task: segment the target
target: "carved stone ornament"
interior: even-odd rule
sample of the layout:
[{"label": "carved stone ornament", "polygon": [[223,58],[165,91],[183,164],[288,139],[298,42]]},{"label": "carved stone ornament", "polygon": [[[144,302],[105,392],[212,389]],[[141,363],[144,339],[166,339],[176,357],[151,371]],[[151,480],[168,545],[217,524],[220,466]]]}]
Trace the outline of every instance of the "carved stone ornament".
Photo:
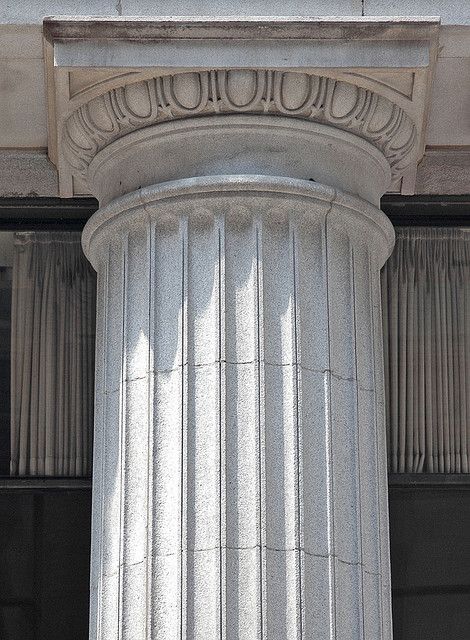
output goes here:
[{"label": "carved stone ornament", "polygon": [[281,115],[326,124],[354,134],[371,143],[385,155],[395,178],[414,160],[417,136],[416,125],[402,108],[385,97],[370,90],[340,80],[299,71],[247,70],[217,70],[180,73],[160,76],[120,86],[94,98],[74,111],[65,121],[62,140],[67,159],[75,171],[85,179],[90,163],[97,153],[113,142],[136,130],[152,125],[177,119],[239,113],[263,115]]}]

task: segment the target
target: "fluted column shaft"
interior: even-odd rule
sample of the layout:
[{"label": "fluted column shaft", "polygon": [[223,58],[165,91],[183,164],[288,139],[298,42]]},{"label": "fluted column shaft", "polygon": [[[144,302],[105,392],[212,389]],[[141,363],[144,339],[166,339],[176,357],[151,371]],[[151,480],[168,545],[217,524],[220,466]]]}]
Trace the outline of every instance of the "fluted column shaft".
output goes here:
[{"label": "fluted column shaft", "polygon": [[394,235],[381,211],[363,201],[307,181],[249,176],[181,180],[146,188],[115,201],[97,213],[85,229],[84,246],[98,273],[98,324],[91,606],[91,638],[95,640],[319,640],[391,640],[391,629],[379,278],[379,270],[391,249]]}]

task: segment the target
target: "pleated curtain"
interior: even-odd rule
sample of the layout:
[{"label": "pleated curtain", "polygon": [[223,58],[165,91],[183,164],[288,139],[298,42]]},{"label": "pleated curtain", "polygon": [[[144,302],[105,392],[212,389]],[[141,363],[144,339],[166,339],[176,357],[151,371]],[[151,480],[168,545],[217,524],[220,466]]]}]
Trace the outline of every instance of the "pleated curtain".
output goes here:
[{"label": "pleated curtain", "polygon": [[23,476],[87,476],[90,472],[93,408],[95,314],[96,297],[95,274],[82,253],[79,234],[67,232],[33,232],[15,234],[13,274],[11,364],[11,474]]},{"label": "pleated curtain", "polygon": [[382,271],[382,296],[389,470],[396,473],[436,472],[441,473],[468,473],[470,456],[470,233],[464,230],[440,228],[398,228],[395,250]]}]

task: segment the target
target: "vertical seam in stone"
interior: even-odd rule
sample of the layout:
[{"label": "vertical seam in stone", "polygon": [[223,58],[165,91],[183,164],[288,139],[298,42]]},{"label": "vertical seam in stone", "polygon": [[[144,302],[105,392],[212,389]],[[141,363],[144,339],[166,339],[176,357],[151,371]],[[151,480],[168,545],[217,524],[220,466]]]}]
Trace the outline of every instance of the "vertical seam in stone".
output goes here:
[{"label": "vertical seam in stone", "polygon": [[154,479],[153,466],[154,421],[153,417],[154,397],[154,347],[153,343],[154,335],[154,288],[155,266],[154,262],[155,244],[155,226],[149,218],[147,224],[148,236],[147,240],[149,259],[149,302],[148,325],[148,410],[147,414],[148,422],[148,441],[147,472],[148,476],[147,489],[147,541],[146,564],[146,631],[145,638],[153,638],[153,589],[152,585],[153,563],[153,483]]},{"label": "vertical seam in stone", "polygon": [[327,481],[327,498],[328,546],[329,580],[329,606],[330,618],[329,622],[330,640],[335,640],[336,636],[336,609],[335,604],[336,582],[335,568],[334,521],[333,499],[334,491],[333,464],[331,422],[331,374],[330,370],[331,362],[331,341],[329,295],[328,218],[336,198],[336,192],[335,190],[328,210],[325,215],[324,224],[325,250],[326,300],[327,330],[328,358],[328,370],[324,373],[325,414],[326,463]]},{"label": "vertical seam in stone", "polygon": [[[369,281],[369,297],[372,307],[372,320],[371,324],[373,357],[373,379],[374,399],[375,435],[376,465],[377,473],[379,476],[377,484],[377,512],[378,524],[377,545],[379,564],[377,569],[380,576],[380,587],[379,591],[380,607],[380,618],[381,636],[384,637],[384,614],[383,591],[383,584],[384,576],[382,568],[382,550],[381,539],[383,535],[381,517],[381,494],[380,463],[379,440],[378,427],[379,423],[378,418],[378,406],[376,373],[378,356],[376,342],[377,338],[376,329],[377,313],[375,304],[381,300],[381,295],[375,297],[373,288],[371,275],[372,269],[370,251],[368,255]],[[380,294],[380,288],[377,293]]]},{"label": "vertical seam in stone", "polygon": [[181,640],[186,637],[187,614],[187,569],[188,555],[184,551],[187,547],[187,475],[188,399],[188,365],[187,361],[188,339],[188,288],[189,266],[189,218],[187,214],[179,220],[182,225],[181,242],[181,257],[182,261],[181,272],[181,482],[181,495],[180,508],[181,530],[180,552],[181,564],[180,570],[181,574],[180,587],[180,628]]},{"label": "vertical seam in stone", "polygon": [[298,312],[297,275],[296,246],[296,239],[295,228],[292,228],[292,258],[293,288],[293,315],[295,370],[294,384],[295,388],[296,443],[297,448],[296,491],[297,529],[298,585],[299,598],[298,596],[299,615],[298,622],[299,638],[302,639],[304,635],[303,631],[304,627],[303,614],[303,589],[304,577],[303,554],[302,549],[304,549],[302,531],[303,533],[302,492],[303,483],[302,472],[302,452],[301,413],[299,409],[301,376],[300,368]]},{"label": "vertical seam in stone", "polygon": [[[108,245],[107,256],[104,264],[103,283],[103,296],[101,301],[103,312],[102,325],[99,329],[101,333],[102,365],[102,387],[101,391],[102,395],[102,406],[101,411],[102,415],[102,419],[100,427],[102,432],[101,437],[101,462],[100,466],[101,476],[100,487],[104,496],[103,485],[105,474],[105,465],[104,444],[106,441],[106,428],[107,422],[106,418],[107,400],[107,347],[105,347],[105,336],[108,335],[108,313],[109,291],[109,271],[110,249]],[[103,575],[103,545],[104,523],[104,501],[101,495],[100,500],[100,521],[99,552],[99,560],[100,572],[96,589],[97,609],[96,614],[97,618],[96,623],[97,639],[101,638],[102,618],[102,607],[103,595],[102,591]],[[94,545],[97,542],[95,538]]]},{"label": "vertical seam in stone", "polygon": [[225,228],[223,215],[219,214],[218,219],[218,309],[219,316],[218,321],[218,342],[219,396],[218,400],[219,406],[219,509],[219,538],[220,542],[219,557],[220,607],[220,640],[224,640],[226,636],[226,517],[226,498],[225,494],[226,486],[225,453],[226,438],[225,427],[225,397],[224,372],[225,352],[225,333],[224,329],[225,315],[225,253],[224,248]]},{"label": "vertical seam in stone", "polygon": [[186,502],[187,468],[187,405],[188,383],[187,348],[187,333],[188,329],[187,308],[188,274],[188,217],[186,215],[180,219],[181,230],[182,258],[181,305],[181,468],[180,519],[180,608],[180,636],[181,640],[186,636],[186,607],[187,599],[185,595],[187,587],[186,583],[187,575],[187,552],[185,553],[186,544],[184,544],[187,532],[186,514],[187,508]]},{"label": "vertical seam in stone", "polygon": [[358,343],[357,328],[356,296],[355,269],[355,258],[354,247],[351,245],[350,262],[350,268],[352,287],[353,337],[354,335],[354,368],[356,381],[354,386],[356,402],[355,401],[357,444],[356,451],[357,469],[358,510],[359,508],[358,528],[360,552],[360,562],[358,568],[360,576],[362,605],[360,609],[360,613],[362,620],[362,635],[365,639],[364,585],[363,572],[364,571],[363,556],[362,517],[362,495],[361,472],[361,427],[359,417],[359,384],[357,354]]},{"label": "vertical seam in stone", "polygon": [[265,528],[266,517],[265,510],[266,506],[265,485],[265,427],[263,401],[264,401],[263,384],[264,361],[263,288],[263,270],[261,261],[262,245],[260,238],[260,228],[262,224],[258,217],[255,221],[256,247],[256,273],[257,295],[256,299],[257,319],[257,348],[258,370],[258,424],[259,468],[259,521],[260,573],[259,577],[260,581],[260,634],[261,640],[267,640],[267,633],[266,612],[267,608],[266,597],[266,551]]},{"label": "vertical seam in stone", "polygon": [[121,357],[120,395],[119,402],[120,406],[119,419],[119,461],[120,475],[119,479],[120,497],[119,520],[119,544],[118,589],[118,640],[122,639],[123,597],[123,550],[125,537],[124,524],[123,504],[126,497],[124,492],[125,460],[124,444],[125,402],[126,369],[125,344],[125,338],[127,322],[127,276],[127,266],[128,234],[126,234],[122,244],[122,312]]}]

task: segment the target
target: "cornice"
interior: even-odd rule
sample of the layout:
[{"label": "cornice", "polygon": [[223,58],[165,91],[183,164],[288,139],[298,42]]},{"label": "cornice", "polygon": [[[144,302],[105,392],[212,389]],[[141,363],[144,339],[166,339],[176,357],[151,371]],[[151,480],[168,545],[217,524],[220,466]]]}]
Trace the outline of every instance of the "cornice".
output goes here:
[{"label": "cornice", "polygon": [[417,136],[416,126],[404,110],[385,97],[365,88],[329,77],[308,73],[284,71],[244,69],[240,70],[213,70],[156,76],[145,80],[118,86],[80,106],[65,121],[62,139],[67,158],[74,170],[86,180],[88,166],[97,153],[113,142],[132,132],[148,126],[177,119],[239,113],[273,116],[278,115],[293,117],[329,125],[354,134],[371,143],[384,154],[390,165],[393,177],[398,177],[413,160]]},{"label": "cornice", "polygon": [[314,17],[300,16],[234,16],[160,16],[156,18],[145,16],[116,16],[112,17],[100,16],[45,16],[43,24],[45,38],[50,42],[64,41],[107,40],[155,41],[164,38],[178,38],[193,39],[218,38],[267,40],[272,39],[317,39],[328,40],[335,39],[380,40],[428,40],[437,34],[440,18],[436,16],[391,17],[387,16],[318,16]]}]

